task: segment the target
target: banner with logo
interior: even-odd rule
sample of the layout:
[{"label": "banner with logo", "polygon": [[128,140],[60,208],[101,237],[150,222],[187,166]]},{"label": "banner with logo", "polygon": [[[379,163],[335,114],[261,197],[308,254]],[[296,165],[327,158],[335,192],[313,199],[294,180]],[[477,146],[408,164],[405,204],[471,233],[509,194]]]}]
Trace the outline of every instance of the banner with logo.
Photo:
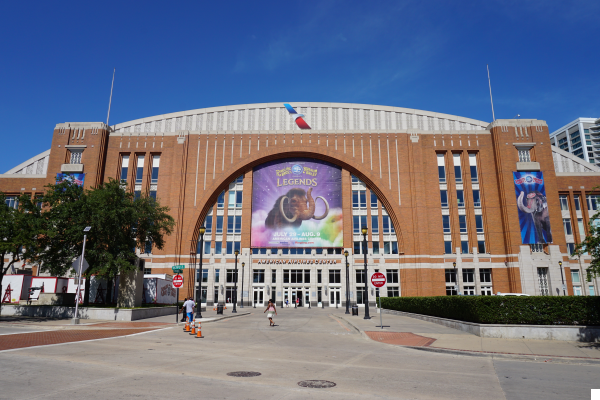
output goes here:
[{"label": "banner with logo", "polygon": [[343,247],[343,232],[341,168],[327,162],[311,159],[296,158],[269,162],[256,167],[253,172],[252,216],[251,247],[289,248],[296,247]]},{"label": "banner with logo", "polygon": [[522,240],[522,244],[553,243],[550,224],[548,207],[543,176],[543,172],[513,172],[518,211]]},{"label": "banner with logo", "polygon": [[66,181],[75,183],[77,185],[81,187],[83,186],[85,177],[85,174],[71,174],[57,173],[56,180],[56,184],[58,184]]}]

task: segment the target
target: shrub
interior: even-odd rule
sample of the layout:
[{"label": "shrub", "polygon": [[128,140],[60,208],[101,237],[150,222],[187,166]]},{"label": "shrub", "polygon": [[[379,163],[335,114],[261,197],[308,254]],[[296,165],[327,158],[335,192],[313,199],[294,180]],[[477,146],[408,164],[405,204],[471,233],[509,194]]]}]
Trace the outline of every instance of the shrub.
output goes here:
[{"label": "shrub", "polygon": [[404,297],[382,298],[382,308],[470,322],[486,324],[520,324],[543,325],[600,325],[600,297],[594,296],[590,297],[570,296],[564,297],[542,296],[515,297],[509,296],[441,296],[437,297]]}]

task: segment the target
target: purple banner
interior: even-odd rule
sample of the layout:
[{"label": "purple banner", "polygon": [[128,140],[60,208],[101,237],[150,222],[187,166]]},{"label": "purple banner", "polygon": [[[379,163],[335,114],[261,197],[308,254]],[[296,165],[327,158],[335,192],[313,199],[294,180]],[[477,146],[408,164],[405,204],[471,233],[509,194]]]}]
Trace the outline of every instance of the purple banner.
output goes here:
[{"label": "purple banner", "polygon": [[343,230],[341,168],[329,163],[312,159],[296,158],[265,163],[253,170],[252,224],[251,247],[287,248],[298,247],[319,247],[324,248],[343,247]]}]

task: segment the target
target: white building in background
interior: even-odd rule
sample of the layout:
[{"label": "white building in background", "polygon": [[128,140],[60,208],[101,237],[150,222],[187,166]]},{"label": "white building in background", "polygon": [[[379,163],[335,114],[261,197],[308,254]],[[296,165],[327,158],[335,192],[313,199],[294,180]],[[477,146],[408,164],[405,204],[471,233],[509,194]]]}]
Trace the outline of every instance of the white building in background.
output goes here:
[{"label": "white building in background", "polygon": [[[551,143],[555,146],[576,156],[590,163],[600,163],[600,119],[592,118],[578,118],[550,134]],[[590,129],[596,124],[596,129]]]}]

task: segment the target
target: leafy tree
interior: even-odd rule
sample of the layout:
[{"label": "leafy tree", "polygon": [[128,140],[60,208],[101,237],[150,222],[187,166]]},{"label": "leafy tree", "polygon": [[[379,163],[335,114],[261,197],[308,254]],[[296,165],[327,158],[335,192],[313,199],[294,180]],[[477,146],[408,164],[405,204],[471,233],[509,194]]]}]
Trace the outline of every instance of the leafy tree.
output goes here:
[{"label": "leafy tree", "polygon": [[583,239],[581,243],[577,245],[573,254],[580,257],[588,253],[591,257],[590,266],[587,268],[588,278],[600,276],[600,211],[591,217],[588,229],[588,235]]},{"label": "leafy tree", "polygon": [[2,291],[2,281],[8,270],[17,263],[30,259],[36,247],[35,244],[37,234],[40,211],[29,195],[20,195],[16,204],[9,205],[6,200],[6,196],[0,192],[0,294]]}]

